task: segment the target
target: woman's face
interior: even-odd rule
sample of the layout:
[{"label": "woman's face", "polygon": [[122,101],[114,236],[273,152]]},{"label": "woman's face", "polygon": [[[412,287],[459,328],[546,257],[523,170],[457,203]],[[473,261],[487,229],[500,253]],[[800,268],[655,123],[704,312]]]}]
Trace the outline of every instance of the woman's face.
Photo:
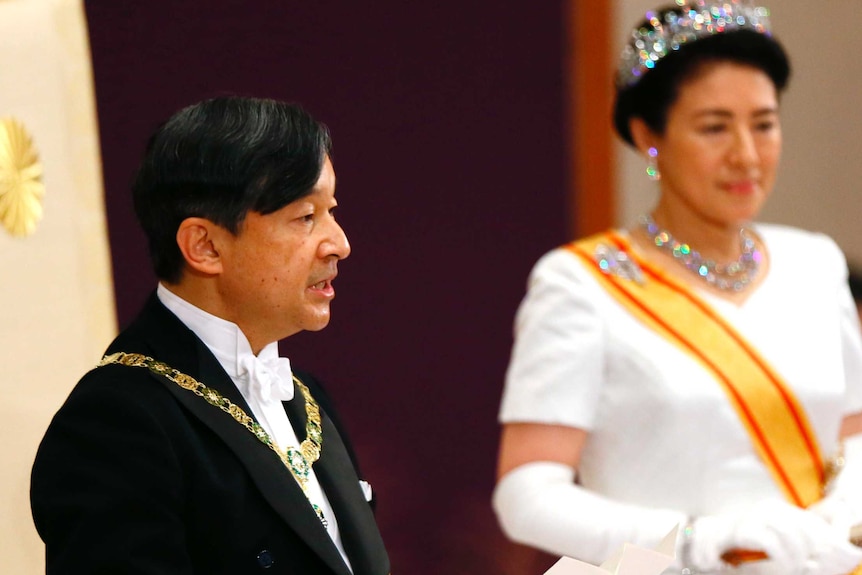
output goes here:
[{"label": "woman's face", "polygon": [[677,217],[684,217],[693,223],[704,223],[720,226],[737,226],[756,217],[774,185],[782,141],[779,119],[777,93],[769,77],[759,69],[734,63],[721,62],[706,65],[692,78],[680,86],[678,98],[668,111],[665,133],[661,136],[653,135],[653,144],[658,152],[657,162],[661,175],[661,198],[658,208],[669,209]]}]

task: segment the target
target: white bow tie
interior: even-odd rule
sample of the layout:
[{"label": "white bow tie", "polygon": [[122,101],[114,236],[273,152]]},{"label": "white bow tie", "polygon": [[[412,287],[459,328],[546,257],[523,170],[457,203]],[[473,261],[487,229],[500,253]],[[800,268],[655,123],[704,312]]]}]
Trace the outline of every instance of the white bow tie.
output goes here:
[{"label": "white bow tie", "polygon": [[250,354],[240,358],[237,365],[238,375],[248,379],[250,392],[255,395],[262,404],[268,403],[272,400],[289,401],[294,397],[294,388],[292,378],[292,372],[289,359],[284,357],[272,357],[263,359]]}]

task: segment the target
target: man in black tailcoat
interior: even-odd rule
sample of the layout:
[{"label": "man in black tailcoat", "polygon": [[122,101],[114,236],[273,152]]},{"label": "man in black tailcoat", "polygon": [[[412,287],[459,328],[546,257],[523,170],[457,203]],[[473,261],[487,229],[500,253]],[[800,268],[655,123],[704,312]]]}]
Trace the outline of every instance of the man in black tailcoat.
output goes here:
[{"label": "man in black tailcoat", "polygon": [[277,342],[302,330],[320,330],[328,324],[338,262],[351,253],[347,238],[334,217],[335,185],[328,130],[297,106],[270,100],[228,97],[201,102],[175,114],[153,134],[134,186],[135,211],[146,233],[159,285],[135,321],[111,344],[101,364],[83,377],[53,420],[39,448],[32,474],[31,505],[37,530],[46,544],[47,573],[238,574],[259,572],[312,575],[387,575],[390,564],[372,513],[370,485],[361,480],[353,455],[324,391],[311,376],[292,369],[287,358],[278,358]]}]

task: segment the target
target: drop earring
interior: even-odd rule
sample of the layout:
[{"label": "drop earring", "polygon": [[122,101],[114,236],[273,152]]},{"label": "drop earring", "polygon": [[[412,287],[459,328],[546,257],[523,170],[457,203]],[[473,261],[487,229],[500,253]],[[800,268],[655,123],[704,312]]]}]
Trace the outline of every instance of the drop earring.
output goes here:
[{"label": "drop earring", "polygon": [[649,178],[654,181],[657,181],[661,179],[661,175],[658,169],[656,159],[658,155],[658,150],[654,147],[650,147],[647,152],[648,158],[648,162],[646,170],[646,173]]}]

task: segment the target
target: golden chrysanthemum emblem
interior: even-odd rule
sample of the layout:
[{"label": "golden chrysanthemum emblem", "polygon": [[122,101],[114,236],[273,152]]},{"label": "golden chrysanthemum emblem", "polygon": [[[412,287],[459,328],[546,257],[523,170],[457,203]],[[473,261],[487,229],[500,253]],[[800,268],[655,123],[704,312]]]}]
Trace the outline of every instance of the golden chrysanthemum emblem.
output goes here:
[{"label": "golden chrysanthemum emblem", "polygon": [[22,123],[13,118],[2,118],[0,122],[0,223],[11,235],[22,237],[33,233],[43,214],[42,201],[45,191],[42,179],[43,170],[31,138]]}]

